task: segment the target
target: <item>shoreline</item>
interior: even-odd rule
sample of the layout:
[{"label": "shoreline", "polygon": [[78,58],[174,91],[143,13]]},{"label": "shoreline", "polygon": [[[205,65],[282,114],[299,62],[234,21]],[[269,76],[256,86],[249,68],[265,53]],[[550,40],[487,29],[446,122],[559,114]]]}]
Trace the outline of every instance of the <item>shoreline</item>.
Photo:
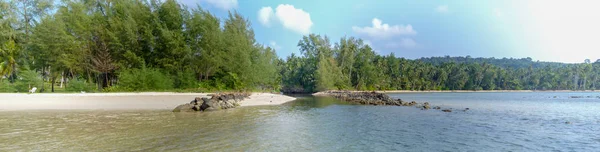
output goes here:
[{"label": "shoreline", "polygon": [[[137,93],[38,93],[34,94],[20,93],[0,93],[0,111],[27,110],[171,110],[181,104],[189,103],[197,97],[209,97],[208,95],[213,93],[184,93],[162,92],[141,92]],[[264,93],[254,92],[251,96],[240,103],[241,107],[249,106],[278,105],[295,100],[296,98],[284,95],[268,93]]]},{"label": "shoreline", "polygon": [[374,92],[387,93],[494,93],[499,92],[497,93],[508,92],[600,92],[600,90],[482,90],[478,91],[470,90],[426,90],[422,91],[408,90],[380,90]]}]

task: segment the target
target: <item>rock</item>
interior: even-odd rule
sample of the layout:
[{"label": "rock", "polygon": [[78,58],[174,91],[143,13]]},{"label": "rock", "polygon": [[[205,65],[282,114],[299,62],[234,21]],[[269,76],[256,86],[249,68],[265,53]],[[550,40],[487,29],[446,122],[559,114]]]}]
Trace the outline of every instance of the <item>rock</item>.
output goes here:
[{"label": "rock", "polygon": [[[426,102],[422,104],[417,103],[416,101],[406,102],[399,99],[393,99],[386,94],[372,91],[373,92],[361,91],[347,91],[334,90],[330,91],[319,92],[312,95],[317,96],[327,96],[335,98],[343,101],[360,104],[367,105],[384,105],[407,106],[414,106],[420,108],[424,110],[431,109],[430,103]],[[441,109],[438,105],[433,109]]]},{"label": "rock", "polygon": [[570,121],[566,121],[565,124],[571,124],[571,122]]},{"label": "rock", "polygon": [[318,96],[328,96],[336,98],[343,101],[362,104],[369,105],[400,105],[402,101],[398,99],[394,100],[393,100],[386,94],[376,92],[356,91],[324,91],[326,92],[321,92],[313,94],[313,95]]},{"label": "rock", "polygon": [[445,112],[452,112],[452,110],[448,109],[445,109],[441,111]]},{"label": "rock", "polygon": [[438,106],[436,106],[432,109],[438,109],[438,110],[442,108]]},{"label": "rock", "polygon": [[180,105],[173,110],[173,112],[183,112],[202,111],[206,111],[224,109],[234,108],[241,105],[238,103],[247,98],[252,94],[248,93],[218,93],[216,94],[210,94],[211,98],[202,98],[198,97],[193,100],[189,103]]},{"label": "rock", "polygon": [[410,101],[412,102],[408,103],[408,106],[413,106],[417,104],[418,103],[414,101]]},{"label": "rock", "polygon": [[188,103],[184,104],[183,104],[176,107],[173,111],[174,112],[192,112],[196,110],[193,110],[193,105]]}]

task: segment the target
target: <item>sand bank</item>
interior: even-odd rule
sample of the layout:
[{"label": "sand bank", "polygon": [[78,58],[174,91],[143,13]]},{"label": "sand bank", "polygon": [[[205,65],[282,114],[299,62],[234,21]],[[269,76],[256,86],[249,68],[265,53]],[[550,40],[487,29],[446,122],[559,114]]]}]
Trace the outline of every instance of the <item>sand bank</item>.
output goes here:
[{"label": "sand bank", "polygon": [[[196,97],[208,97],[208,93],[176,93],[154,92],[145,92],[143,93],[75,93],[71,94],[53,93],[28,94],[20,93],[0,93],[0,110],[19,110],[42,109],[82,109],[105,110],[131,110],[135,109],[142,110],[165,109],[171,110],[181,104],[186,103],[192,100]],[[250,98],[242,101],[241,106],[277,105],[287,102],[295,100],[295,98],[279,94],[263,93],[253,93]]]}]

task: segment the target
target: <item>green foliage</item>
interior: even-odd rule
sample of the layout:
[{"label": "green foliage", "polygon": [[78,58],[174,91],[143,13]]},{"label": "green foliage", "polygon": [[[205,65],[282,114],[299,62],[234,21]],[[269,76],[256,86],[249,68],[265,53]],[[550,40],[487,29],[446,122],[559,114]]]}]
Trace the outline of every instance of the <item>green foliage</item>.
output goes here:
[{"label": "green foliage", "polygon": [[78,79],[74,79],[69,81],[67,86],[66,87],[66,91],[73,92],[79,92],[83,91],[88,92],[93,92],[96,90],[96,86],[93,84],[91,84],[83,80]]},{"label": "green foliage", "polygon": [[189,69],[187,69],[183,71],[177,71],[175,76],[173,79],[175,84],[174,85],[175,88],[183,89],[190,88],[196,88],[198,85],[198,83],[196,79],[195,72]]},{"label": "green foliage", "polygon": [[[223,78],[221,81],[217,81],[217,86],[222,85],[223,84],[218,84],[222,82],[227,88],[230,88],[235,90],[239,90],[245,87],[245,85],[242,81],[238,76],[237,74],[230,72],[228,72]],[[222,89],[224,88],[220,88],[218,89]]]},{"label": "green foliage", "polygon": [[42,79],[39,74],[34,71],[28,70],[22,70],[18,76],[19,78],[15,83],[14,88],[15,86],[16,91],[21,92],[28,92],[31,88],[36,87],[38,88],[38,90],[42,87],[43,83]]},{"label": "green foliage", "polygon": [[0,82],[0,92],[17,92],[17,91],[14,87],[14,85],[10,83],[6,80],[5,79],[1,79]]},{"label": "green foliage", "polygon": [[119,75],[119,81],[118,88],[129,91],[161,91],[168,90],[173,88],[173,83],[172,79],[158,69],[150,68],[143,68],[139,69],[125,69],[120,71],[118,77]]}]

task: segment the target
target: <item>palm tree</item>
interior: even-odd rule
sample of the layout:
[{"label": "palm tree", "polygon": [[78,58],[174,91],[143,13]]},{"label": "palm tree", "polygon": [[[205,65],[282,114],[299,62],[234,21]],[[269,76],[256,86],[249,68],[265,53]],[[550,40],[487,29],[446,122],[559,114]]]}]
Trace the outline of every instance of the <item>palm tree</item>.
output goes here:
[{"label": "palm tree", "polygon": [[20,56],[21,50],[17,48],[16,44],[15,43],[12,39],[8,39],[10,40],[5,44],[4,45],[3,49],[0,49],[0,76],[7,76],[7,78],[11,78],[11,82],[14,82],[14,79],[16,75],[17,68],[19,65],[16,59]]}]

